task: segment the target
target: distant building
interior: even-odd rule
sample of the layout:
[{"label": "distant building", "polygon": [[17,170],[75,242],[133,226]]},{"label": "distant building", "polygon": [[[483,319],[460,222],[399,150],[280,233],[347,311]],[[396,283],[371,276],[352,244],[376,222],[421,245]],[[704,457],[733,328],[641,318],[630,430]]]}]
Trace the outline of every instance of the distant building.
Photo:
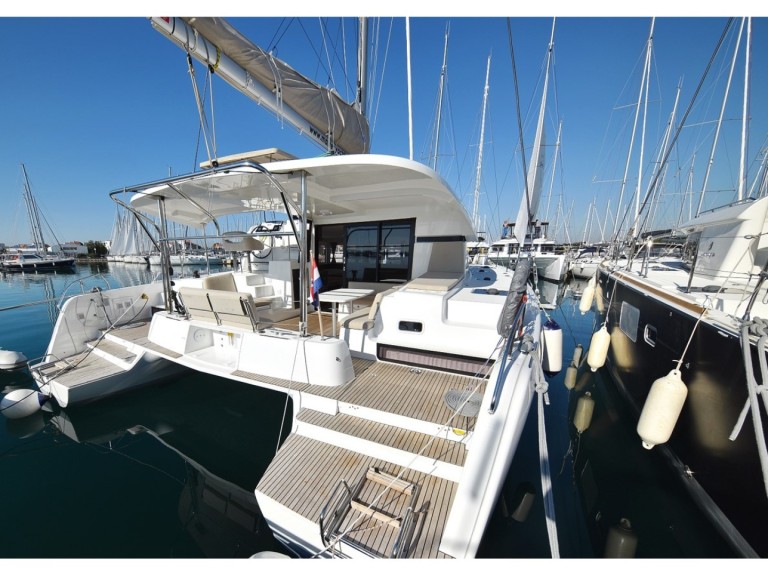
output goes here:
[{"label": "distant building", "polygon": [[7,251],[11,253],[25,254],[29,254],[42,253],[50,252],[50,247],[46,246],[44,250],[39,250],[34,244],[30,244],[22,243],[9,247]]},{"label": "distant building", "polygon": [[86,245],[81,242],[77,241],[71,242],[66,242],[62,244],[53,246],[51,251],[58,253],[64,254],[70,256],[87,255],[88,251]]},{"label": "distant building", "polygon": [[64,254],[68,256],[77,256],[81,254],[87,254],[87,249],[86,245],[78,241],[57,244],[52,246],[46,245],[45,250],[38,250],[34,244],[20,244],[6,248],[8,253],[27,254],[43,253],[56,254]]}]

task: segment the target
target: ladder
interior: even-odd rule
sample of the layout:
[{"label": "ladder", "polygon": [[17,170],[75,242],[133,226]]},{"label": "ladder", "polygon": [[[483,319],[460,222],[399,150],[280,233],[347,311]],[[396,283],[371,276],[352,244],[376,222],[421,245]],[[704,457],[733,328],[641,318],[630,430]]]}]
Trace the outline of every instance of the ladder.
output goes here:
[{"label": "ladder", "polygon": [[342,478],[321,512],[319,521],[321,537],[324,545],[330,547],[338,541],[343,541],[352,546],[356,546],[350,535],[364,523],[372,521],[395,531],[394,543],[389,553],[378,552],[378,557],[400,558],[407,557],[411,545],[419,514],[413,510],[418,498],[419,486],[413,483],[385,472],[371,465],[352,487]]}]

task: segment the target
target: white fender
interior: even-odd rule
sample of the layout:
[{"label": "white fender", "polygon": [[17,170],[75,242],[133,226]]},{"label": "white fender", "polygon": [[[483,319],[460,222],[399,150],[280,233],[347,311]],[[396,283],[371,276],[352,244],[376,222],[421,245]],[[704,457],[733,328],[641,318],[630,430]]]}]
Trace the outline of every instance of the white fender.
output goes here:
[{"label": "white fender", "polygon": [[582,315],[584,315],[591,309],[595,294],[596,286],[596,281],[593,275],[588,282],[582,293],[581,299],[580,300],[579,309]]},{"label": "white fender", "polygon": [[542,326],[541,334],[542,350],[542,369],[550,376],[558,373],[562,368],[562,338],[563,332],[560,326],[554,320],[550,319]]},{"label": "white fender", "polygon": [[593,334],[588,353],[587,362],[594,373],[605,364],[606,358],[610,343],[610,335],[605,324],[598,331]]},{"label": "white fender", "polygon": [[6,418],[13,419],[22,418],[30,415],[38,411],[48,398],[36,390],[24,389],[11,390],[0,402],[0,411]]},{"label": "white fender", "polygon": [[643,448],[650,449],[658,444],[662,444],[669,440],[683,407],[687,394],[687,388],[681,378],[680,370],[673,369],[667,375],[655,380],[646,399],[637,427],[637,433],[641,436]]},{"label": "white fender", "polygon": [[574,426],[579,433],[583,432],[589,427],[593,415],[595,402],[590,392],[587,392],[578,400],[573,420]]}]

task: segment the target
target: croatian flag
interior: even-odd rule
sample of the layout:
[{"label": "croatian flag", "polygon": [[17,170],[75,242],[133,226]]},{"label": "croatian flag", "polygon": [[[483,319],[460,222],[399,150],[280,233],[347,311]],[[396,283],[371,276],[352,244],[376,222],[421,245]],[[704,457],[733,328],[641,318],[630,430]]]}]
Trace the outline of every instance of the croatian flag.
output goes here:
[{"label": "croatian flag", "polygon": [[322,281],[320,277],[316,262],[314,257],[311,258],[311,272],[310,293],[310,297],[316,310],[319,308],[319,292],[322,286]]}]

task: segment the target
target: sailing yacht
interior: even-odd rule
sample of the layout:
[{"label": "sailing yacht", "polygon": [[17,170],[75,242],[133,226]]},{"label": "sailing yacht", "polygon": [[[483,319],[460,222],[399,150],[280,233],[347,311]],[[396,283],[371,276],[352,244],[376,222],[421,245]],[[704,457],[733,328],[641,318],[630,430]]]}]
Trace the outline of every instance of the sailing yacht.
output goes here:
[{"label": "sailing yacht", "polygon": [[21,252],[4,256],[0,261],[0,270],[7,272],[43,272],[72,271],[76,266],[74,257],[52,255],[47,252],[47,245],[44,239],[40,216],[39,209],[31,188],[25,165],[21,165],[24,178],[24,199],[26,204],[35,251],[34,253],[27,253]]},{"label": "sailing yacht", "polygon": [[[531,262],[521,260],[514,271],[467,263],[467,242],[476,240],[473,223],[453,191],[433,169],[410,159],[356,152],[302,159],[276,155],[272,149],[220,158],[202,171],[115,190],[112,197],[128,195],[123,205],[158,221],[161,233],[170,222],[194,228],[210,224],[235,253],[258,256],[258,265],[221,273],[178,278],[165,273],[159,282],[75,297],[64,303],[44,360],[29,368],[41,390],[63,406],[91,401],[116,393],[115,387],[101,385],[102,372],[123,391],[152,381],[154,375],[134,366],[137,358],[163,369],[176,367],[284,393],[292,427],[254,491],[260,509],[275,537],[297,556],[364,558],[474,558],[514,456],[535,394],[543,389],[541,306],[529,280]],[[220,18],[171,18],[152,21],[178,43],[194,34],[202,58],[215,58],[224,74],[245,47],[252,55],[257,50]],[[259,238],[270,230],[221,231],[220,220],[230,216],[248,217],[281,206],[295,241],[267,249]],[[367,127],[345,140],[326,144],[367,152]],[[162,258],[167,259],[167,237],[160,235]],[[72,359],[88,357],[87,370]],[[350,125],[364,126],[362,115]]]},{"label": "sailing yacht", "polygon": [[567,254],[557,253],[554,240],[547,236],[549,223],[536,218],[543,185],[545,157],[545,133],[544,124],[550,72],[554,47],[554,22],[547,52],[545,73],[536,131],[530,168],[527,173],[526,189],[522,197],[516,220],[512,223],[505,221],[501,238],[491,244],[487,252],[487,258],[491,263],[514,270],[519,261],[531,259],[534,263],[535,273],[538,278],[559,284],[564,278],[568,270]]},{"label": "sailing yacht", "polygon": [[[765,280],[768,269],[768,206],[763,165],[753,197],[746,195],[742,182],[739,201],[701,213],[675,229],[678,236],[686,238],[686,258],[656,259],[653,254],[654,238],[649,234],[639,239],[629,259],[606,258],[598,267],[595,301],[602,326],[593,338],[591,348],[608,355],[596,354],[590,365],[594,371],[606,363],[617,390],[636,422],[638,442],[667,464],[736,556],[768,557],[763,521],[768,515],[768,464],[766,410],[768,406],[765,330],[768,314]],[[749,35],[750,26],[747,18],[741,25]]]}]

